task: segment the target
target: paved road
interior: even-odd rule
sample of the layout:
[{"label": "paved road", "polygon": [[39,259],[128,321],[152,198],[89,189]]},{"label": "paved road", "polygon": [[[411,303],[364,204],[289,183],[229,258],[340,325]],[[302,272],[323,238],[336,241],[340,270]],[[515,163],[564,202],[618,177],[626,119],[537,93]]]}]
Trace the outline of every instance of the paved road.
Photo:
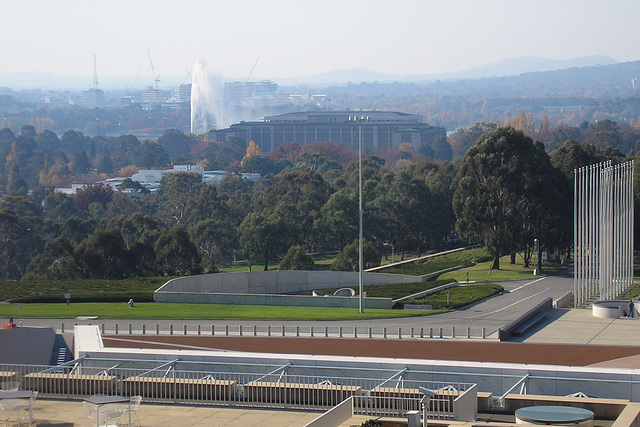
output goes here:
[{"label": "paved road", "polygon": [[300,334],[309,335],[312,326],[315,336],[324,336],[326,327],[329,336],[337,337],[342,326],[343,336],[354,336],[355,327],[359,336],[367,336],[370,328],[374,336],[382,336],[386,327],[387,337],[397,337],[399,328],[404,337],[410,336],[412,327],[414,336],[419,336],[421,329],[424,336],[432,335],[439,337],[441,327],[445,336],[451,336],[455,327],[457,337],[465,337],[469,332],[473,338],[482,337],[484,327],[485,336],[495,338],[496,330],[516,319],[548,297],[557,299],[573,289],[573,271],[568,269],[555,276],[533,277],[529,280],[503,282],[504,292],[472,306],[451,312],[434,315],[397,318],[341,321],[284,321],[224,320],[204,321],[200,320],[108,319],[23,319],[23,326],[49,326],[59,331],[64,323],[65,332],[71,332],[74,324],[94,324],[103,325],[106,333],[114,333],[117,324],[119,333],[128,333],[130,326],[134,334],[141,333],[144,325],[146,334],[155,334],[158,328],[161,334],[168,334],[172,327],[175,334],[183,334],[186,326],[187,334],[196,334],[199,325],[203,335],[210,335],[213,324],[217,335],[224,334],[227,326],[230,334],[238,335],[241,324],[245,335],[252,335],[254,324],[259,335],[267,335],[268,331],[273,335],[281,335],[282,328],[286,327],[287,335],[295,334],[297,326]]}]

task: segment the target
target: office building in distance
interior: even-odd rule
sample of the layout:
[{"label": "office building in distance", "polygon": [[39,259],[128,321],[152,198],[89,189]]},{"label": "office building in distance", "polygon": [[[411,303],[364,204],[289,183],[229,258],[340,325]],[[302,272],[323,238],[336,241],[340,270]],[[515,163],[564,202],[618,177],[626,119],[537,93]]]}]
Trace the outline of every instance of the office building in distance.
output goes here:
[{"label": "office building in distance", "polygon": [[[424,143],[431,144],[439,136],[446,137],[446,129],[429,125],[423,122],[423,118],[418,115],[389,111],[337,111],[333,112],[297,112],[265,117],[263,121],[249,122],[241,122],[224,129],[209,131],[209,141],[225,142],[229,137],[239,137],[248,142],[254,141],[264,154],[277,149],[285,142],[296,142],[302,145],[318,142],[334,142],[343,144],[357,150],[359,138],[359,125],[362,124],[363,149],[371,151],[380,148],[396,147],[405,142],[411,143],[415,148]],[[360,122],[348,119],[353,116],[368,117],[368,120]]]},{"label": "office building in distance", "polygon": [[259,107],[263,107],[269,105],[277,105],[282,104],[278,91],[278,84],[270,81],[251,82],[241,81],[224,83],[224,98],[226,103],[232,107],[250,108]]}]

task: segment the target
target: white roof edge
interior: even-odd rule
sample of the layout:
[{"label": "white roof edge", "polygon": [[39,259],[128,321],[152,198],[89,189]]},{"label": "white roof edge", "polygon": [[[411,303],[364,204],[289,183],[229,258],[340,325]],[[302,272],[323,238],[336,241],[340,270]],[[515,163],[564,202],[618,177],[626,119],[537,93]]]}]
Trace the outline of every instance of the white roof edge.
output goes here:
[{"label": "white roof edge", "polygon": [[90,351],[102,350],[104,347],[100,331],[97,325],[74,325],[74,358],[79,358],[84,353]]}]

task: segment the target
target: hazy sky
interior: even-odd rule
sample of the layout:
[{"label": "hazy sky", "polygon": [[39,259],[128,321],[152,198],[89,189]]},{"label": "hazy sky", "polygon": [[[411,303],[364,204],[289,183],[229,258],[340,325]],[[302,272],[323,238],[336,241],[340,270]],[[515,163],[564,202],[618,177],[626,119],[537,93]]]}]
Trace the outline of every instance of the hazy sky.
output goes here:
[{"label": "hazy sky", "polygon": [[637,0],[614,0],[607,2],[592,0],[424,0],[205,0],[107,0],[99,1],[5,0],[2,9],[0,73],[40,71],[58,74],[92,75],[93,55],[97,56],[98,74],[104,76],[137,76],[153,80],[147,52],[148,46],[157,72],[162,76],[186,76],[198,58],[212,70],[227,78],[245,78],[259,57],[251,79],[298,77],[340,69],[361,68],[392,74],[430,74],[463,70],[508,58],[531,56],[552,59],[565,59],[598,54],[612,57],[619,61],[640,60],[640,26],[637,18],[640,5]]}]

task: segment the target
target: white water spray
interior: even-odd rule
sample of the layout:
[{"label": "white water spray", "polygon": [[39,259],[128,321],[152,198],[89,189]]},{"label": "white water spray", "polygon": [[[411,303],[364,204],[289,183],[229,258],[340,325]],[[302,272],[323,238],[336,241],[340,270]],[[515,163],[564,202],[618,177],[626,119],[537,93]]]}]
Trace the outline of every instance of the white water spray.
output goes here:
[{"label": "white water spray", "polygon": [[212,129],[222,129],[228,127],[233,123],[237,123],[244,121],[258,120],[265,113],[255,108],[243,108],[238,106],[232,107],[227,104],[224,97],[224,84],[221,78],[215,74],[209,73],[204,63],[197,59],[193,66],[192,77],[191,100],[191,132],[195,134],[203,134]]},{"label": "white water spray", "polygon": [[209,74],[204,63],[197,59],[193,66],[192,77],[191,102],[191,132],[197,134],[202,134],[214,128],[220,129],[229,126],[232,122],[230,117],[225,113],[223,93],[223,85],[222,81],[219,77]]}]

